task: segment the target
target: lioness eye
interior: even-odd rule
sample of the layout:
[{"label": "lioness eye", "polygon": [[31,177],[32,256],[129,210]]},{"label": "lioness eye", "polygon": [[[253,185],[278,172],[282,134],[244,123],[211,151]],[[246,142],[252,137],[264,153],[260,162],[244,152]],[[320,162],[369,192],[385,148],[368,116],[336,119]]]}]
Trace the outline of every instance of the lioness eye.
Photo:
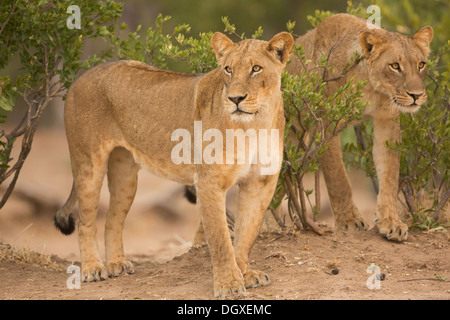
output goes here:
[{"label": "lioness eye", "polygon": [[394,64],[390,64],[390,67],[396,70],[399,70],[400,72],[400,65],[397,63],[392,63]]},{"label": "lioness eye", "polygon": [[424,62],[420,62],[418,66],[419,69],[423,69],[425,67],[426,63]]},{"label": "lioness eye", "polygon": [[231,74],[232,72],[232,71],[231,67],[227,66],[224,68],[226,73]]},{"label": "lioness eye", "polygon": [[262,67],[258,65],[255,65],[254,67],[253,65],[252,72],[258,72],[262,70]]}]

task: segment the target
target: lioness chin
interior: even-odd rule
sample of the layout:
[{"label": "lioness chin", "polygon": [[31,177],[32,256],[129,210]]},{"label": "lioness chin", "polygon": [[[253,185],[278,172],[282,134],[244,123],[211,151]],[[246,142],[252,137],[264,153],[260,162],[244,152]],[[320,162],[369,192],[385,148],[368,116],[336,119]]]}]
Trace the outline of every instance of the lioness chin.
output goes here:
[{"label": "lioness chin", "polygon": [[[278,160],[282,158],[284,119],[283,101],[281,91],[281,73],[290,55],[294,40],[290,34],[285,32],[275,35],[270,41],[244,40],[236,44],[223,34],[214,33],[211,43],[220,67],[206,74],[186,74],[163,70],[135,61],[120,61],[103,64],[89,70],[72,85],[67,95],[64,117],[74,180],[72,191],[65,205],[55,216],[55,224],[63,233],[70,234],[75,228],[70,211],[78,200],[79,218],[78,229],[83,281],[101,280],[124,273],[134,273],[134,266],[125,258],[122,242],[122,232],[124,221],[135,196],[138,170],[142,164],[155,174],[185,185],[195,185],[202,221],[211,255],[214,278],[214,296],[222,296],[245,291],[245,287],[251,287],[269,284],[269,277],[262,272],[250,269],[248,255],[259,231],[265,211],[274,193],[281,164],[279,160],[275,172],[265,175],[261,173],[266,164],[255,159],[254,148],[246,144],[244,151],[252,154],[243,162],[238,162],[238,150],[231,154],[232,162],[229,158],[219,163],[206,164],[187,161],[175,164],[171,156],[176,142],[172,141],[174,130],[185,129],[194,137],[194,121],[202,121],[202,135],[208,130],[225,135],[227,130],[278,130],[277,150],[269,150]],[[106,267],[101,260],[97,249],[95,221],[101,185],[106,173],[111,198],[105,227]],[[225,195],[228,189],[236,183],[239,187],[238,210],[236,218],[234,248],[229,235],[225,213]],[[215,156],[222,151],[223,156],[229,156],[225,149],[229,145],[223,145],[223,150],[215,150]],[[195,151],[192,147],[191,159],[195,158]],[[204,140],[201,149],[205,150]]]},{"label": "lioness chin", "polygon": [[[351,78],[368,81],[363,90],[364,99],[370,103],[363,114],[373,119],[374,132],[373,155],[379,185],[376,212],[376,222],[379,232],[391,240],[407,240],[408,226],[400,220],[396,207],[399,181],[400,154],[385,146],[388,141],[392,145],[401,140],[400,124],[398,117],[400,112],[416,112],[427,99],[424,83],[429,46],[433,36],[433,29],[427,26],[417,31],[412,38],[396,32],[392,32],[381,28],[369,29],[365,20],[346,14],[337,14],[324,20],[314,29],[295,40],[295,44],[303,46],[307,60],[313,61],[305,67],[296,57],[285,69],[292,74],[299,74],[313,70],[317,67],[321,55],[328,57],[328,63],[333,70],[328,69],[325,75],[325,79],[336,79],[327,82],[325,91],[328,96],[333,95],[336,89],[348,82]],[[341,228],[367,229],[369,225],[363,219],[353,201],[351,187],[343,161],[339,137],[335,137],[331,140],[325,153],[320,160],[337,226]],[[360,62],[350,68],[348,66],[357,51],[363,58]]]}]

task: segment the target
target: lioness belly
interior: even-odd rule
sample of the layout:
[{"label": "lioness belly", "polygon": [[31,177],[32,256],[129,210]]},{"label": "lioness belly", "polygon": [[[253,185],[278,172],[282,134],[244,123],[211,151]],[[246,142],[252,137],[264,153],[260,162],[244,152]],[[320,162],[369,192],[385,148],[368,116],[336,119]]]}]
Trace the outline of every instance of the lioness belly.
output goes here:
[{"label": "lioness belly", "polygon": [[194,185],[195,168],[195,164],[175,164],[170,157],[161,157],[161,154],[157,155],[158,154],[151,155],[147,154],[136,148],[127,143],[121,143],[121,145],[131,152],[134,158],[137,163],[144,167],[152,173],[163,178],[168,179],[175,182],[186,185]]}]

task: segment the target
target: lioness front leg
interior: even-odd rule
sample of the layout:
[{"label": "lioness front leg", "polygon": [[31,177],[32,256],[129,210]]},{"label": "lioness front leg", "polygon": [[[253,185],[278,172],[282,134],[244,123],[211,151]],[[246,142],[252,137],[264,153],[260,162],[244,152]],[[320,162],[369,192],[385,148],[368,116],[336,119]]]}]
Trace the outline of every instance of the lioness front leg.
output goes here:
[{"label": "lioness front leg", "polygon": [[376,223],[380,233],[384,235],[390,240],[407,240],[408,228],[406,224],[401,221],[396,210],[396,206],[399,183],[400,154],[390,149],[385,145],[388,140],[391,144],[401,140],[400,122],[390,119],[379,119],[373,118],[374,132],[373,156],[379,183],[379,192],[377,200],[376,217]]},{"label": "lioness front leg", "polygon": [[343,229],[356,229],[365,230],[369,228],[369,223],[365,222],[353,201],[352,193],[352,189],[343,160],[339,135],[331,139],[324,154],[320,159],[320,163],[324,176],[336,224],[337,227]]},{"label": "lioness front leg", "polygon": [[245,292],[244,280],[240,270],[236,262],[233,248],[226,220],[225,207],[225,197],[227,188],[222,189],[219,183],[214,183],[209,176],[208,178],[200,179],[197,185],[197,203],[198,201],[203,226],[210,252],[213,267],[214,285],[214,293],[215,297],[221,297],[237,293]]},{"label": "lioness front leg", "polygon": [[238,208],[235,220],[235,236],[234,241],[236,260],[241,270],[244,277],[246,288],[268,285],[270,282],[268,275],[260,271],[251,269],[249,263],[249,253],[260,231],[265,212],[270,203],[276,187],[278,175],[272,175],[253,178],[239,184]]}]

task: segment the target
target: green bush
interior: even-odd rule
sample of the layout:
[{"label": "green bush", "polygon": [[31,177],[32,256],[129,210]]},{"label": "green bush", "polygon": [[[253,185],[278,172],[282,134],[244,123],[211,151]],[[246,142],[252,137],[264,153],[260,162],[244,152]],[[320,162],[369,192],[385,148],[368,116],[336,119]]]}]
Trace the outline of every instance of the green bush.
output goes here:
[{"label": "green bush", "polygon": [[[21,120],[6,133],[4,125],[0,127],[0,185],[8,180],[9,184],[0,201],[1,209],[13,190],[24,162],[30,152],[33,139],[41,118],[50,101],[58,97],[64,97],[67,89],[75,79],[82,65],[88,67],[112,56],[110,50],[106,50],[98,57],[94,55],[84,61],[82,57],[82,47],[87,39],[104,38],[115,30],[117,21],[121,14],[123,5],[112,0],[100,1],[81,0],[76,2],[81,9],[80,29],[67,27],[67,20],[71,14],[66,11],[73,1],[34,1],[18,0],[16,1],[1,1],[0,6],[0,68],[2,73],[14,73],[16,76],[4,75],[0,77],[0,124],[5,123],[8,113],[15,107],[17,95],[23,97],[26,107]],[[11,158],[11,152],[18,137],[22,138],[19,155],[16,160]]]}]

